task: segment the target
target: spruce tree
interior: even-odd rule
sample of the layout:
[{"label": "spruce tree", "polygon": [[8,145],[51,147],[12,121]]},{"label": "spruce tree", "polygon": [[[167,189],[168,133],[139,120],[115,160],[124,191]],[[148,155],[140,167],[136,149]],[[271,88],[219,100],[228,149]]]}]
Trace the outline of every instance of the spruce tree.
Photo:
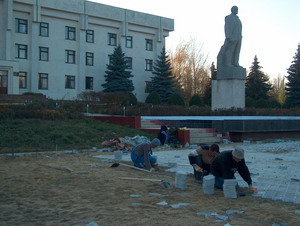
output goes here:
[{"label": "spruce tree", "polygon": [[288,106],[295,107],[299,108],[300,106],[300,45],[299,43],[298,48],[291,65],[290,66],[287,70],[288,76],[287,75],[286,92],[286,103]]},{"label": "spruce tree", "polygon": [[213,61],[210,68],[211,76],[211,77],[207,83],[204,93],[203,98],[203,103],[209,106],[211,106],[212,90],[212,80],[216,80],[217,78],[217,72],[216,68],[214,64],[214,62]]},{"label": "spruce tree", "polygon": [[210,68],[211,74],[211,80],[216,80],[217,78],[217,70],[214,64],[214,63],[213,61]]},{"label": "spruce tree", "polygon": [[151,78],[152,90],[150,91],[154,91],[158,93],[161,99],[161,102],[164,104],[168,103],[168,101],[171,95],[176,92],[176,83],[175,76],[173,76],[172,69],[169,57],[166,53],[165,48],[163,48],[160,55],[158,57],[153,67],[153,72],[152,72],[155,76]]},{"label": "spruce tree", "polygon": [[103,92],[115,92],[119,91],[128,92],[132,92],[134,89],[133,83],[131,79],[129,78],[133,77],[130,70],[126,70],[126,60],[125,55],[122,51],[121,47],[119,44],[114,50],[113,54],[111,55],[110,62],[107,66],[107,70],[105,72],[106,74],[104,75],[106,83],[102,84],[102,85],[104,89]]},{"label": "spruce tree", "polygon": [[245,87],[246,85],[245,92],[246,98],[250,98],[254,100],[254,101],[258,101],[260,99],[266,100],[269,99],[269,94],[268,94],[271,89],[271,84],[270,84],[268,76],[264,74],[261,70],[262,67],[259,64],[259,60],[258,62],[257,56],[254,56],[254,61],[251,67],[250,66],[250,71],[246,79],[246,82]]}]

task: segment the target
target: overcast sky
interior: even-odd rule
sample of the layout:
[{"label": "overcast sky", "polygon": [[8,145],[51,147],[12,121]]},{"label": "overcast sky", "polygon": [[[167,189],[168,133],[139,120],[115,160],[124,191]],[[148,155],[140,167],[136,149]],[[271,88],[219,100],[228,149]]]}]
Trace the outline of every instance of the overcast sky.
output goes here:
[{"label": "overcast sky", "polygon": [[239,10],[238,16],[241,20],[243,27],[243,41],[240,56],[240,65],[244,67],[248,70],[252,63],[256,54],[262,70],[273,78],[277,77],[278,74],[287,75],[286,69],[290,66],[300,41],[300,0],[187,0],[183,1],[165,0],[153,0],[149,1],[137,0],[91,0],[100,3],[133,10],[174,19],[175,29],[166,40],[166,45],[167,49],[175,49],[179,42],[183,40],[187,41],[192,38],[196,39],[199,44],[203,44],[204,51],[209,57],[210,62],[216,62],[217,55],[224,41],[224,16],[231,14],[230,10],[233,5],[238,6]]}]

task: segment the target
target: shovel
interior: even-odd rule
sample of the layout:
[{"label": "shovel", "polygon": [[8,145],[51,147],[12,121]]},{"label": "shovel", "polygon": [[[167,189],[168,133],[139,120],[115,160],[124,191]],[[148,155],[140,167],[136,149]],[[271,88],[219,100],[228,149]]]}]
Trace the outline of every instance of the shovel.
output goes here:
[{"label": "shovel", "polygon": [[139,178],[123,177],[119,177],[120,179],[129,180],[135,180],[146,181],[161,182],[165,188],[170,188],[172,187],[170,183],[164,180],[156,179],[143,178]]}]

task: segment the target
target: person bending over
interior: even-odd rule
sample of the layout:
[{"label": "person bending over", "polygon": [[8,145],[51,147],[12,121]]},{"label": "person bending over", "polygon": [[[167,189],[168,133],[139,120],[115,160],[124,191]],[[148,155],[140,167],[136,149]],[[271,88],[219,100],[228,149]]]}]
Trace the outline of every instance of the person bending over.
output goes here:
[{"label": "person bending over", "polygon": [[219,148],[218,144],[213,144],[209,147],[210,146],[202,146],[199,148],[190,153],[189,154],[188,156],[190,164],[193,166],[195,179],[198,182],[202,182],[202,178],[210,173],[210,165],[212,161],[219,153]]},{"label": "person bending over", "polygon": [[249,170],[246,164],[245,165],[244,154],[244,150],[241,148],[235,148],[234,150],[224,151],[222,152],[212,161],[211,166],[211,172],[215,177],[215,187],[219,189],[223,189],[224,179],[235,179],[234,173],[238,172],[240,174],[243,179],[248,185],[249,189],[254,192],[258,192],[257,191],[252,185],[252,181]]},{"label": "person bending over", "polygon": [[135,167],[142,168],[152,171],[156,169],[158,165],[157,160],[155,157],[151,156],[152,154],[152,148],[154,148],[160,145],[161,145],[160,140],[157,138],[154,139],[150,142],[152,143],[143,143],[139,144],[132,148],[131,157]]}]

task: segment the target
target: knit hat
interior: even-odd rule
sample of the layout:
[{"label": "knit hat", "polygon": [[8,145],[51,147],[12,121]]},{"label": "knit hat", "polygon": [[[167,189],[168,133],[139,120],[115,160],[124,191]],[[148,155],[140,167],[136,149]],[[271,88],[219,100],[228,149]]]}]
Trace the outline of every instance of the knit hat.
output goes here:
[{"label": "knit hat", "polygon": [[154,138],[151,142],[151,144],[156,146],[160,146],[161,144],[160,140],[158,138]]},{"label": "knit hat", "polygon": [[241,148],[236,148],[232,151],[232,155],[236,158],[240,159],[244,159],[244,150]]}]

